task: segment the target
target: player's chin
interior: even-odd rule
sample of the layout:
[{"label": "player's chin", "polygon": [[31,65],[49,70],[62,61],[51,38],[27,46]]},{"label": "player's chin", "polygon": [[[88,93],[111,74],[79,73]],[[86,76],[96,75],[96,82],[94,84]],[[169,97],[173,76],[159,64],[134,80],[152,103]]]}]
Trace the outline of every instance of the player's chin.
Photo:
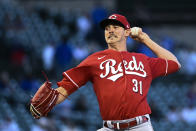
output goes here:
[{"label": "player's chin", "polygon": [[114,41],[109,40],[105,41],[109,44],[115,43],[114,42]]},{"label": "player's chin", "polygon": [[109,44],[115,43],[117,41],[114,39],[108,39],[105,41]]}]

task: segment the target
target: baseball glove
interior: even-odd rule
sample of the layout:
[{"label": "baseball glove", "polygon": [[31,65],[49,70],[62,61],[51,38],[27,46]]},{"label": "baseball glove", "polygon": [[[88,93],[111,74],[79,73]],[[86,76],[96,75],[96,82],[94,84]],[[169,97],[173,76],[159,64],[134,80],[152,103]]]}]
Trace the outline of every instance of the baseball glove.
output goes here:
[{"label": "baseball glove", "polygon": [[43,116],[47,116],[48,112],[50,112],[52,109],[56,104],[57,98],[58,100],[59,93],[58,91],[50,87],[52,86],[51,82],[48,81],[48,78],[47,80],[38,90],[35,94],[33,98],[31,99],[30,104],[30,111],[32,115],[35,119],[38,119]]}]

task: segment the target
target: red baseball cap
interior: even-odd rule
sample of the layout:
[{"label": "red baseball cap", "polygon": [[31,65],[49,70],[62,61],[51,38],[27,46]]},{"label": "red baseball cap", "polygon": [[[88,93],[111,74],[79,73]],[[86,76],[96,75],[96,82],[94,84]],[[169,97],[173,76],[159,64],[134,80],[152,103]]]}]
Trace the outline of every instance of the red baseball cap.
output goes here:
[{"label": "red baseball cap", "polygon": [[126,29],[130,29],[130,25],[125,16],[118,14],[114,14],[110,15],[107,19],[102,20],[100,23],[101,28],[105,29],[106,26],[113,23],[114,24],[118,24],[125,28]]}]

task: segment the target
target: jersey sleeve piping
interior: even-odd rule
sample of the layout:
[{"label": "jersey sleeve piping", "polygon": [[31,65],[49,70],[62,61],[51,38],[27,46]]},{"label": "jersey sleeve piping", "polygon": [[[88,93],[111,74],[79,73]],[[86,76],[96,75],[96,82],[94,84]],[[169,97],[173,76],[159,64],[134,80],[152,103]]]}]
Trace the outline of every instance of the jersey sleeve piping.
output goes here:
[{"label": "jersey sleeve piping", "polygon": [[71,82],[78,88],[80,87],[73,81],[73,78],[72,80],[66,72],[64,72],[64,73]]}]

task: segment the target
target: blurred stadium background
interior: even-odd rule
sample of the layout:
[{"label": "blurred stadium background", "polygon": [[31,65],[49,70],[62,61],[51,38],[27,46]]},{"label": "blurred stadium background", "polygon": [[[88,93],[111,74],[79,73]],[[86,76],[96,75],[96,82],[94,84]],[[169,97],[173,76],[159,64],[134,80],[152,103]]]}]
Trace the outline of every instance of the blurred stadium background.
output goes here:
[{"label": "blurred stadium background", "polygon": [[[152,0],[0,0],[0,98],[0,131],[94,131],[102,127],[102,121],[100,117],[97,100],[90,83],[81,88],[75,93],[71,95],[70,99],[57,106],[50,113],[48,117],[38,120],[34,120],[31,116],[29,110],[29,101],[44,79],[41,72],[43,70],[47,73],[49,78],[53,83],[56,89],[56,82],[62,79],[62,72],[77,65],[86,57],[92,53],[106,48],[103,32],[98,26],[99,21],[112,13],[119,13],[127,16],[132,26],[139,26],[161,45],[174,53],[178,58],[182,65],[181,70],[177,73],[161,78],[154,80],[148,96],[149,103],[152,109],[151,119],[155,131],[196,131],[196,32],[196,0],[166,0],[162,1]],[[130,39],[128,39],[128,51],[142,52],[149,56],[155,56],[146,47]]]}]

